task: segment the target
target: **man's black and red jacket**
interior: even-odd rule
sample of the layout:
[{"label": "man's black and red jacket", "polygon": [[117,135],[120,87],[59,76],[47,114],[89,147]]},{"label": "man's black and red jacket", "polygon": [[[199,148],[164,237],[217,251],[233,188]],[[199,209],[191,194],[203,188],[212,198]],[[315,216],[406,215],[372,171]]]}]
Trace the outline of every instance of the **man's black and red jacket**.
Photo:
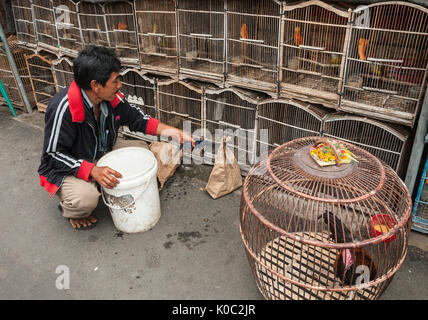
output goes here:
[{"label": "man's black and red jacket", "polygon": [[[91,102],[74,81],[69,87],[57,93],[50,101],[45,114],[45,127],[43,151],[39,168],[40,184],[49,192],[52,197],[61,185],[66,176],[73,175],[86,181],[90,181],[90,173],[99,154],[99,142],[100,136],[97,122],[96,122]],[[103,132],[108,150],[111,150],[117,138],[119,126],[128,125],[130,130],[155,135],[159,121],[145,114],[137,107],[131,105],[127,102],[122,93],[118,92],[114,100],[105,103],[105,108],[108,112],[105,118]]]}]

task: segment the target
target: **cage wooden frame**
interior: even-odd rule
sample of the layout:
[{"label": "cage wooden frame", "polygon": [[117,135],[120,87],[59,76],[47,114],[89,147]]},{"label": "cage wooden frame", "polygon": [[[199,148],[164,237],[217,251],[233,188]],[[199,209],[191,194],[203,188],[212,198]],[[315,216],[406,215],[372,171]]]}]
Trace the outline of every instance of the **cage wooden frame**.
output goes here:
[{"label": "cage wooden frame", "polygon": [[[339,112],[327,115],[323,122],[323,136],[335,138],[351,143],[370,152],[389,166],[402,178],[405,173],[410,146],[409,142],[410,138],[409,130],[402,126],[355,115]],[[329,124],[334,122],[339,123],[336,128],[332,128]],[[361,130],[366,130],[366,132],[361,132]],[[350,124],[354,121],[354,125]]]},{"label": "cage wooden frame", "polygon": [[[281,21],[281,37],[279,61],[280,98],[292,98],[320,104],[335,109],[339,108],[341,92],[345,63],[346,50],[350,32],[351,9],[344,10],[318,0],[311,0],[288,5],[287,3],[283,3],[283,15]],[[312,20],[307,19],[310,13]],[[307,18],[301,18],[304,14]]]},{"label": "cage wooden frame", "polygon": [[[38,111],[45,112],[49,101],[57,91],[57,86],[55,74],[53,70],[53,61],[55,60],[55,56],[47,53],[43,54],[40,53],[38,54],[25,55],[26,62],[29,73],[31,84],[33,90],[34,98]],[[37,62],[29,61],[32,59],[40,59],[40,65],[34,64]],[[42,72],[48,79],[41,79],[39,72]],[[39,89],[44,88],[44,93]]]},{"label": "cage wooden frame", "polygon": [[[214,83],[220,87],[224,87],[225,77],[225,68],[226,54],[225,49],[226,25],[225,2],[222,0],[210,0],[210,2],[186,0],[177,0],[177,20],[178,54],[179,80],[190,79],[206,81]],[[221,22],[215,24],[216,19]],[[189,20],[195,23],[189,24]],[[213,6],[216,10],[211,10]]]},{"label": "cage wooden frame", "polygon": [[135,0],[135,16],[140,63],[140,69],[157,74],[178,78],[178,51],[177,28],[177,21],[176,0]]},{"label": "cage wooden frame", "polygon": [[60,90],[64,89],[70,85],[74,79],[73,64],[72,60],[68,57],[62,57],[53,61],[52,62],[52,67],[55,77],[56,91],[60,92]]},{"label": "cage wooden frame", "polygon": [[60,51],[60,46],[57,26],[56,23],[56,17],[54,11],[53,0],[31,0],[32,4],[32,10],[36,33],[37,35],[37,50],[44,50],[48,52],[53,54],[58,55]]},{"label": "cage wooden frame", "polygon": [[239,86],[262,91],[268,93],[273,97],[277,97],[278,91],[278,65],[281,31],[282,2],[275,0],[254,0],[250,1],[230,0],[225,0],[226,10],[226,86]]},{"label": "cage wooden frame", "polygon": [[110,47],[106,18],[104,10],[103,5],[99,3],[93,3],[84,1],[80,1],[75,5],[77,6],[79,27],[84,47],[91,44],[100,45]]},{"label": "cage wooden frame", "polygon": [[[354,10],[351,28],[351,35],[347,51],[345,73],[345,78],[343,83],[341,104],[339,109],[348,112],[368,116],[386,121],[398,123],[413,127],[423,98],[428,70],[428,9],[412,3],[399,1],[395,2],[388,1],[368,5]],[[396,42],[401,40],[405,43],[405,48]],[[412,19],[403,20],[406,15],[412,15]],[[385,14],[393,18],[385,20]],[[364,18],[371,24],[364,22]],[[364,50],[359,47],[365,45]]]},{"label": "cage wooden frame", "polygon": [[[217,151],[222,142],[222,136],[217,136],[215,130],[219,129],[223,130],[223,134],[232,138],[227,142],[227,146],[234,152],[236,160],[242,171],[248,171],[255,162],[255,137],[257,125],[256,119],[257,111],[257,107],[261,100],[266,96],[260,93],[234,87],[235,88],[206,88],[204,94],[203,116],[204,140],[211,144],[210,147],[204,150],[204,160],[214,162]],[[242,158],[245,154],[245,159]]]},{"label": "cage wooden frame", "polygon": [[71,0],[52,0],[58,37],[59,47],[59,56],[77,57],[78,52],[83,48],[83,43],[78,16],[78,12],[77,3]]},{"label": "cage wooden frame", "polygon": [[36,31],[34,23],[33,12],[32,14],[33,9],[31,4],[31,0],[13,0],[12,3],[12,8],[15,20],[15,27],[17,38],[18,44],[29,49],[37,49],[37,38]]}]

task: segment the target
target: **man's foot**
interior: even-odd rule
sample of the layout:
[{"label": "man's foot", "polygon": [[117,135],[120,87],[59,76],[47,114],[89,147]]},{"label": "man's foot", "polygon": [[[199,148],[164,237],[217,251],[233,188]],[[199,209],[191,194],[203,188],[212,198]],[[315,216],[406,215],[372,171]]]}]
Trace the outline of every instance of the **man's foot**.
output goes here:
[{"label": "man's foot", "polygon": [[90,217],[79,219],[75,219],[69,218],[69,220],[74,230],[75,229],[88,229],[94,227],[98,221],[96,217],[92,215],[88,216]]}]

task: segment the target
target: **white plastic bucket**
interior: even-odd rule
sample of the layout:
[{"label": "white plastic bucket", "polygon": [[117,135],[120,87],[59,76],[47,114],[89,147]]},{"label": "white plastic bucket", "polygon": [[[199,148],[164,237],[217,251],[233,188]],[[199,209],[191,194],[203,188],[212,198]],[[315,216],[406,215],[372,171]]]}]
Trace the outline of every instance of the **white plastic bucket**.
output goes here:
[{"label": "white plastic bucket", "polygon": [[112,151],[105,155],[98,161],[97,166],[107,166],[117,171],[122,174],[122,178],[118,179],[120,183],[113,189],[109,189],[102,187],[102,197],[105,203],[109,208],[114,224],[117,229],[126,233],[134,233],[146,231],[152,228],[158,221],[161,215],[159,195],[156,175],[157,173],[157,161],[152,152],[144,148],[138,147],[127,147]]}]

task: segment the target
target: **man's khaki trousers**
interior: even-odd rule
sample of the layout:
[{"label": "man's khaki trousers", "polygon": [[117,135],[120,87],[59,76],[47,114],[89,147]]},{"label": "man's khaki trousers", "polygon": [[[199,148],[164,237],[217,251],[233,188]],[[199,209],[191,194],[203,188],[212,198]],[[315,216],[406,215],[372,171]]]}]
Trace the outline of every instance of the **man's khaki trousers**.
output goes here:
[{"label": "man's khaki trousers", "polygon": [[[66,218],[79,219],[88,217],[97,206],[100,194],[98,190],[95,182],[87,182],[74,176],[67,176],[64,180],[62,185],[56,193],[60,200],[60,204],[63,210],[63,216]],[[125,140],[119,136],[112,150],[114,150],[126,147],[142,147],[148,149],[148,146],[146,142],[141,140]]]}]

